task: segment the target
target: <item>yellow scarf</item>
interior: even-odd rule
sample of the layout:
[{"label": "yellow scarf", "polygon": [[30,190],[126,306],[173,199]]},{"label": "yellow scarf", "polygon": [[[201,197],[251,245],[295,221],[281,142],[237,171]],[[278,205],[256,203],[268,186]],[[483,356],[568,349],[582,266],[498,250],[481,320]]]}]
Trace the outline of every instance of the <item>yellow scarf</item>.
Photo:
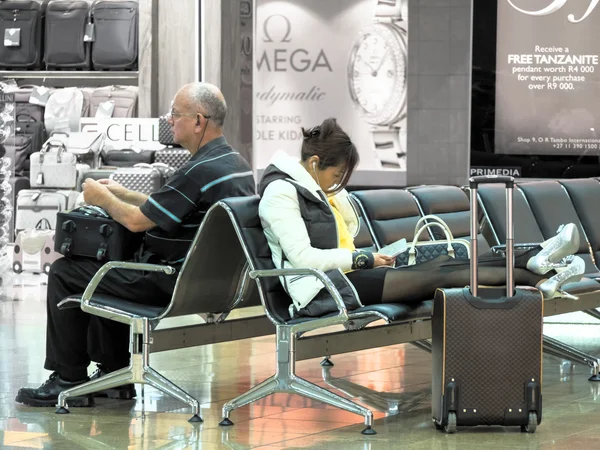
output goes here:
[{"label": "yellow scarf", "polygon": [[339,240],[338,244],[339,248],[344,248],[348,249],[352,252],[356,250],[354,243],[353,238],[342,215],[334,205],[332,198],[328,199],[331,206],[337,225],[338,230]]}]

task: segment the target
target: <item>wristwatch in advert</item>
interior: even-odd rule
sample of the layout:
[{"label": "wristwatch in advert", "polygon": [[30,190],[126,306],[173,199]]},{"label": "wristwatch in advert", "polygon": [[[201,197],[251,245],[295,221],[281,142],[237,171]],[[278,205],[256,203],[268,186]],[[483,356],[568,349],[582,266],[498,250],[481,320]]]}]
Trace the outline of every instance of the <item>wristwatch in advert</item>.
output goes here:
[{"label": "wristwatch in advert", "polygon": [[406,106],[407,46],[407,22],[408,0],[377,0],[374,22],[362,30],[353,45],[348,66],[349,89],[352,100],[370,125],[377,160],[381,163],[381,167],[387,169],[406,170]]}]

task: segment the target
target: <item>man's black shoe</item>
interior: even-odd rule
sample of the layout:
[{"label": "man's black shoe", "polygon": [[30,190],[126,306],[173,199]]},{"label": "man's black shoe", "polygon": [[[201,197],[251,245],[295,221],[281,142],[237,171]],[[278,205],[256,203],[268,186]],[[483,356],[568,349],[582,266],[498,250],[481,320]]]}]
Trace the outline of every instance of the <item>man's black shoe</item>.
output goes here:
[{"label": "man's black shoe", "polygon": [[[74,382],[68,381],[61,378],[57,371],[50,375],[49,379],[38,388],[21,388],[18,392],[15,401],[29,406],[40,407],[49,407],[56,406],[58,402],[58,397],[61,392],[69,389],[89,381],[88,379]],[[94,400],[91,394],[78,397],[72,397],[68,398],[67,402],[70,407],[85,407],[94,406]]]},{"label": "man's black shoe", "polygon": [[[113,388],[108,389],[94,393],[94,397],[107,397],[112,399],[129,400],[134,398],[137,395],[134,384],[129,384]],[[112,372],[104,366],[100,364],[97,364],[97,369],[94,373],[90,378],[90,380],[97,379]]]}]

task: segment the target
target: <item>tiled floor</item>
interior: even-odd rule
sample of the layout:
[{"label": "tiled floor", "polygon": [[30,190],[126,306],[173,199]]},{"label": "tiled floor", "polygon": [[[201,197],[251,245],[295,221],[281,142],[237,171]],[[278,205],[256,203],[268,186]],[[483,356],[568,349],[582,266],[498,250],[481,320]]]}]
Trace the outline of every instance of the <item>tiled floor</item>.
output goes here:
[{"label": "tiled floor", "polygon": [[[195,426],[188,423],[189,409],[151,388],[138,389],[138,401],[97,400],[95,408],[73,409],[68,416],[55,416],[54,408],[40,409],[25,407],[14,402],[17,390],[24,385],[39,385],[49,374],[42,368],[45,340],[45,295],[44,276],[16,276],[4,273],[0,302],[0,448],[29,449],[195,449],[300,448],[353,450],[382,449],[573,449],[597,447],[600,440],[600,384],[588,382],[588,367],[569,365],[549,356],[544,358],[544,420],[534,435],[522,434],[518,428],[486,428],[460,429],[456,435],[446,435],[432,428],[430,413],[430,355],[409,345],[400,345],[334,357],[335,366],[326,374],[315,359],[297,364],[298,374],[322,386],[327,386],[323,376],[339,378],[330,382],[346,390],[350,381],[371,389],[362,395],[362,401],[384,406],[397,405],[399,414],[387,416],[379,411],[375,413],[377,435],[366,437],[359,434],[363,427],[361,418],[300,397],[279,394],[233,412],[231,416],[236,425],[226,430],[218,426],[222,404],[272,374],[275,362],[273,336],[269,337],[160,353],[151,355],[153,366],[201,400],[203,424]],[[600,323],[583,313],[556,317],[544,327],[546,333],[574,344],[587,351],[600,356]]]}]

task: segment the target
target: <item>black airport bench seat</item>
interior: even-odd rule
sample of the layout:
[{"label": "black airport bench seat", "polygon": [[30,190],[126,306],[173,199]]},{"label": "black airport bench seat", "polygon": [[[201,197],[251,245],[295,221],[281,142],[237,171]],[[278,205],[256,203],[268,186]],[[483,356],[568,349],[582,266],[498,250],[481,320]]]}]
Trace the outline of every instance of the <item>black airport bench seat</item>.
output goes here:
[{"label": "black airport bench seat", "polygon": [[[131,328],[132,362],[130,367],[67,391],[59,399],[59,405],[64,407],[69,397],[130,383],[148,383],[192,406],[192,421],[198,421],[198,401],[150,368],[148,353],[275,334],[277,361],[273,376],[223,406],[223,425],[231,424],[230,413],[235,409],[277,392],[297,393],[364,416],[367,434],[371,432],[372,412],[365,407],[299,377],[295,372],[296,361],[409,342],[430,351],[432,300],[411,304],[383,304],[347,311],[335,287],[323,273],[315,269],[275,270],[258,215],[259,197],[243,197],[223,200],[211,208],[197,233],[180,273],[171,303],[164,309],[149,308],[93,294],[105,271],[117,266],[133,270],[154,270],[171,271],[170,267],[121,263],[109,263],[99,271],[82,295],[64,300],[64,307],[74,306],[92,314],[129,324]],[[600,224],[593,206],[586,208],[594,197],[590,192],[600,193],[600,182],[594,179],[578,180],[519,184],[515,192],[516,242],[527,243],[543,241],[554,234],[561,223],[574,222],[580,227],[582,242],[578,254],[586,260],[589,276],[567,287],[570,293],[579,297],[578,301],[562,298],[545,300],[545,316],[584,310],[593,316],[600,305],[600,284],[597,280],[596,258],[600,252]],[[360,215],[361,229],[356,240],[356,247],[375,250],[403,237],[412,241],[415,224],[423,216],[433,214],[443,217],[456,237],[466,238],[469,233],[469,190],[451,186],[419,186],[406,189],[388,189],[354,192],[350,195]],[[311,274],[320,278],[338,305],[338,311],[323,317],[289,319],[290,299],[277,278],[284,274]],[[504,193],[484,184],[478,192],[482,209],[480,242],[485,243],[485,249],[504,242]],[[588,364],[597,378],[598,359],[546,337],[543,349],[554,356]],[[202,323],[180,326],[163,326],[167,319],[190,315],[203,317]],[[554,216],[546,213],[542,202],[549,202],[561,210]],[[421,238],[434,240],[444,237],[432,231]]]}]

